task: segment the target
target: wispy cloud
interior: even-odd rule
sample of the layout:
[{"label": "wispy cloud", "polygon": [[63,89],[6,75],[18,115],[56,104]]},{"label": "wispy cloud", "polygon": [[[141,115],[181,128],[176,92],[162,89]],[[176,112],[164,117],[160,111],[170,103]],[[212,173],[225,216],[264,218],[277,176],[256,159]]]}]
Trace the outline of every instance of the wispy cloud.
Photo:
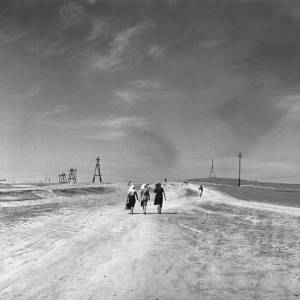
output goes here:
[{"label": "wispy cloud", "polygon": [[149,126],[149,122],[147,119],[139,117],[121,116],[116,116],[112,115],[106,118],[99,119],[97,118],[93,118],[77,120],[70,120],[63,115],[63,113],[70,111],[70,107],[65,105],[57,105],[51,110],[38,115],[38,119],[40,123],[49,127],[65,130],[69,130],[73,135],[78,137],[92,139],[112,139],[119,138],[126,135],[128,131],[130,131],[136,128],[143,128]]},{"label": "wispy cloud", "polygon": [[84,12],[83,7],[76,2],[71,0],[72,1],[64,1],[60,7],[59,9],[59,13],[65,27],[68,27],[76,25],[81,21],[84,15]]},{"label": "wispy cloud", "polygon": [[43,58],[50,58],[60,56],[66,56],[67,54],[67,59],[74,62],[76,58],[79,61],[84,60],[86,56],[90,56],[91,50],[96,47],[101,39],[105,34],[108,24],[101,18],[89,18],[87,21],[89,25],[89,33],[78,37],[72,41],[68,40],[68,34],[59,33],[59,38],[50,41],[48,37],[38,38],[31,41],[28,47],[28,51],[37,55]]},{"label": "wispy cloud", "polygon": [[42,87],[42,84],[37,84],[30,87],[28,87],[14,91],[5,92],[2,92],[2,97],[5,101],[24,102],[29,102],[34,100],[35,99],[36,99],[40,92]]},{"label": "wispy cloud", "polygon": [[66,113],[71,112],[72,110],[71,106],[67,104],[58,104],[60,105],[55,105],[55,106],[48,110],[40,111],[33,111],[31,112],[31,116],[35,123],[37,123],[43,125],[50,126],[48,127],[64,128],[63,123],[65,126],[65,128],[72,128],[71,124],[65,123]]},{"label": "wispy cloud", "polygon": [[98,126],[102,127],[113,128],[118,129],[126,127],[126,128],[133,127],[143,127],[147,125],[148,125],[148,121],[146,119],[137,117],[112,117],[111,119],[103,120],[105,121],[100,121],[98,124]]},{"label": "wispy cloud", "polygon": [[7,33],[2,30],[0,30],[0,47],[3,46],[9,45],[18,41],[22,39],[27,36],[28,32],[27,31],[23,31],[15,33]]},{"label": "wispy cloud", "polygon": [[140,101],[145,101],[150,100],[161,99],[163,97],[169,96],[175,93],[175,91],[171,91],[165,88],[160,80],[154,79],[147,79],[143,80],[139,80],[128,83],[126,88],[117,90],[116,89],[115,93],[118,97],[129,104],[133,104]]},{"label": "wispy cloud", "polygon": [[178,97],[178,91],[174,89],[170,89],[165,86],[164,85],[161,80],[157,79],[144,79],[142,80],[138,80],[127,83],[126,87],[122,89],[118,89],[114,92],[118,98],[130,105],[141,102],[148,101],[168,99],[171,97]]},{"label": "wispy cloud", "polygon": [[164,53],[165,49],[165,47],[164,46],[152,45],[154,46],[150,46],[148,53],[151,56],[155,57],[159,57]]},{"label": "wispy cloud", "polygon": [[139,141],[134,145],[136,145],[132,151],[145,159],[145,155],[154,164],[158,170],[166,172],[169,168],[171,168],[178,163],[179,152],[174,143],[166,136],[159,131],[148,128],[136,128],[127,133],[132,139]]},{"label": "wispy cloud", "polygon": [[245,89],[241,94],[227,102],[224,103],[216,108],[216,111],[220,119],[226,123],[228,127],[239,139],[243,139],[246,143],[254,145],[258,138],[270,131],[285,115],[284,109],[276,105],[279,91],[273,86],[273,95],[268,91],[273,85],[264,85],[256,80]]},{"label": "wispy cloud", "polygon": [[70,105],[66,104],[62,104],[60,105],[55,105],[52,110],[47,111],[41,114],[45,117],[46,116],[54,116],[59,115],[63,113],[70,112],[72,110]]},{"label": "wispy cloud", "polygon": [[[162,55],[164,51],[164,47],[156,45],[149,47],[143,36],[155,27],[154,23],[147,21],[137,23],[133,26],[128,27],[128,24],[121,26],[114,24],[108,16],[96,16],[90,13],[87,8],[87,4],[91,5],[97,3],[93,1],[72,1],[70,0],[57,4],[58,16],[56,16],[57,24],[50,24],[53,28],[52,34],[42,32],[38,29],[33,29],[28,40],[24,46],[29,53],[36,55],[40,58],[48,60],[54,58],[61,57],[63,61],[70,63],[74,68],[79,67],[79,73],[91,73],[99,71],[105,71],[116,70],[128,67],[134,67],[147,56],[157,57]],[[7,36],[0,32],[0,45],[12,42],[22,38],[25,34]]]},{"label": "wispy cloud", "polygon": [[80,138],[92,140],[117,140],[122,138],[126,135],[125,132],[119,131],[101,131],[91,132],[85,131],[87,132],[81,132],[74,134],[75,137]]},{"label": "wispy cloud", "polygon": [[212,40],[201,41],[200,46],[202,48],[211,48],[219,46],[227,42],[226,39],[219,39],[221,40],[216,39],[212,39]]},{"label": "wispy cloud", "polygon": [[87,0],[87,3],[91,5],[94,5],[96,2],[96,0]]},{"label": "wispy cloud", "polygon": [[111,115],[105,119],[101,119],[93,118],[80,120],[76,121],[62,122],[57,122],[51,123],[51,125],[55,127],[59,127],[69,129],[99,129],[101,128],[105,130],[121,130],[125,128],[141,127],[145,126],[149,123],[146,119],[137,117],[120,117]]},{"label": "wispy cloud", "polygon": [[110,46],[110,52],[106,55],[95,55],[92,59],[91,67],[98,70],[102,71],[114,69],[136,62],[137,57],[133,55],[132,51],[132,45],[137,37],[146,32],[150,29],[154,27],[153,23],[149,22],[138,23],[136,26],[134,26],[126,29],[116,34]]},{"label": "wispy cloud", "polygon": [[288,114],[296,114],[299,118],[300,110],[300,94],[290,94],[285,97],[280,101],[276,104],[276,107],[280,109],[284,109]]}]

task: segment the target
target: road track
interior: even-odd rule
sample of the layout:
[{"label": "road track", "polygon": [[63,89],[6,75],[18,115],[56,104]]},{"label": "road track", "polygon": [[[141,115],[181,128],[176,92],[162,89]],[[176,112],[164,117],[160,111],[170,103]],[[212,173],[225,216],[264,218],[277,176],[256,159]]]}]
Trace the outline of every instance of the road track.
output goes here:
[{"label": "road track", "polygon": [[173,299],[297,299],[300,295],[300,243],[300,218],[296,215],[260,208],[212,190],[206,190],[202,198],[197,197],[196,189],[170,185],[166,187],[168,198],[161,215],[156,214],[156,208],[150,203],[147,216],[143,214],[138,202],[133,216],[124,210],[125,187],[118,187],[115,193],[100,195],[74,197],[73,205],[61,206],[52,210],[47,205],[47,211],[3,227],[1,231],[0,299]]}]

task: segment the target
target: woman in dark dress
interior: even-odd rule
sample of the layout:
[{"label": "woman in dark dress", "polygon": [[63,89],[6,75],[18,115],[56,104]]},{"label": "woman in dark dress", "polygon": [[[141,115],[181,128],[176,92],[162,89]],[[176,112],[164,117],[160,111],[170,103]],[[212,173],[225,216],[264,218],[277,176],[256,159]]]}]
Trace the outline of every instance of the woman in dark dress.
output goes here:
[{"label": "woman in dark dress", "polygon": [[156,183],[154,191],[155,194],[154,205],[157,205],[157,209],[159,214],[161,214],[161,212],[163,201],[163,199],[164,197],[166,202],[166,197],[165,192],[163,188],[160,183]]},{"label": "woman in dark dress", "polygon": [[134,185],[131,185],[128,191],[127,200],[127,204],[126,202],[127,209],[130,209],[131,213],[132,214],[133,214],[133,210],[136,202],[137,199],[138,201],[138,195]]}]

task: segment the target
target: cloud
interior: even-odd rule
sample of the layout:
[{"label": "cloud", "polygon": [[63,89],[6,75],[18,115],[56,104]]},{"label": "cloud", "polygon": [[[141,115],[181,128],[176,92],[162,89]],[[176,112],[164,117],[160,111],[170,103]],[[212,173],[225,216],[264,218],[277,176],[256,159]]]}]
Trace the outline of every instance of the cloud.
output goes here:
[{"label": "cloud", "polygon": [[132,150],[136,154],[144,159],[146,158],[152,162],[160,172],[163,171],[165,172],[171,168],[178,163],[179,152],[173,142],[163,135],[160,131],[149,128],[134,128],[127,132],[129,138],[133,139],[135,145]]},{"label": "cloud", "polygon": [[147,125],[148,125],[148,121],[146,119],[137,117],[119,117],[115,118],[113,117],[110,119],[108,119],[104,121],[99,122],[98,125],[99,126],[101,127],[112,128],[120,129],[126,127],[124,128],[137,127],[143,127]]},{"label": "cloud", "polygon": [[45,112],[41,115],[45,116],[43,117],[48,116],[59,115],[63,113],[70,112],[72,110],[70,105],[66,104],[62,104],[60,105],[55,105],[52,110]]},{"label": "cloud", "polygon": [[21,40],[28,35],[28,33],[27,31],[23,31],[15,33],[7,33],[3,31],[5,30],[1,30],[0,33],[0,47],[9,45],[13,43],[17,42]]},{"label": "cloud", "polygon": [[63,12],[62,16],[63,22],[62,26],[58,26],[57,36],[54,40],[50,35],[44,35],[38,36],[32,39],[28,47],[29,52],[33,53],[42,58],[47,59],[60,56],[71,63],[85,69],[84,73],[115,70],[136,64],[144,55],[143,51],[144,47],[140,43],[138,38],[155,26],[150,22],[143,22],[131,27],[116,32],[115,26],[108,17],[95,16],[86,14],[81,6],[79,8],[74,4],[65,4],[60,8]]},{"label": "cloud", "polygon": [[218,117],[225,122],[230,130],[239,138],[249,145],[254,144],[258,138],[272,129],[285,115],[285,111],[276,105],[279,91],[274,88],[273,94],[269,92],[270,85],[265,85],[255,82],[248,86],[248,87],[245,91],[235,98],[217,107],[215,111]]},{"label": "cloud", "polygon": [[64,122],[66,115],[66,113],[73,111],[72,110],[71,106],[67,104],[61,104],[59,105],[55,105],[52,109],[44,111],[32,111],[31,113],[32,119],[33,119],[35,123],[52,127],[60,128],[64,128],[63,124],[65,124],[66,128],[72,128],[71,124],[68,124]]},{"label": "cloud", "polygon": [[5,92],[2,92],[4,101],[24,102],[28,102],[32,101],[37,98],[41,90],[42,86],[41,84],[37,84],[30,87],[28,87],[14,91]]},{"label": "cloud", "polygon": [[62,5],[60,6],[59,10],[59,14],[62,20],[63,21],[64,27],[68,27],[76,25],[83,19],[84,13],[83,7],[76,2],[71,0],[67,1],[64,1]]},{"label": "cloud", "polygon": [[53,110],[43,113],[39,113],[37,118],[40,123],[49,127],[65,130],[69,130],[74,136],[90,139],[110,139],[119,138],[125,136],[127,132],[136,128],[143,128],[149,126],[150,124],[148,120],[142,117],[118,116],[111,115],[111,116],[104,118],[96,119],[98,118],[92,118],[77,120],[68,120],[62,113],[70,111],[70,107],[63,105],[56,105]]},{"label": "cloud", "polygon": [[[297,111],[297,93],[291,94],[299,85],[298,79],[300,75],[300,44],[299,40],[300,32],[300,23],[298,17],[300,10],[300,4],[291,5],[277,1],[265,1],[261,4],[257,1],[251,1],[252,13],[246,12],[248,5],[236,6],[236,13],[240,12],[235,23],[235,28],[243,28],[237,32],[230,26],[227,30],[228,41],[221,50],[232,63],[232,69],[236,75],[244,76],[247,87],[241,93],[229,101],[218,106],[215,111],[217,115],[239,139],[244,141],[249,146],[253,145],[259,137],[263,136],[273,129],[294,110]],[[240,65],[235,69],[236,61]]]},{"label": "cloud", "polygon": [[81,26],[84,28],[83,33],[77,33],[75,28],[71,30],[73,39],[70,39],[70,29],[65,28],[57,33],[57,39],[51,39],[47,36],[36,37],[32,39],[27,48],[29,52],[34,54],[44,59],[62,56],[67,61],[74,63],[77,63],[85,60],[87,56],[91,56],[92,51],[106,35],[110,25],[102,18],[85,17],[85,24]]},{"label": "cloud", "polygon": [[227,39],[214,39],[210,40],[205,40],[200,42],[200,47],[203,48],[213,48],[224,44],[229,41],[225,40]]},{"label": "cloud", "polygon": [[109,53],[106,55],[93,55],[91,66],[93,70],[98,69],[96,70],[104,71],[121,68],[130,65],[135,64],[138,60],[139,57],[133,48],[134,40],[139,36],[146,32],[150,29],[154,27],[153,23],[149,22],[144,22],[136,25],[132,27],[126,29],[116,34],[111,43]]},{"label": "cloud", "polygon": [[148,125],[148,121],[146,119],[137,117],[117,117],[112,115],[104,119],[100,119],[92,118],[69,122],[60,122],[50,123],[55,127],[59,127],[69,129],[94,129],[115,130],[122,130],[127,128],[142,127]]},{"label": "cloud", "polygon": [[115,93],[117,97],[128,104],[132,105],[136,103],[152,100],[160,100],[168,98],[177,95],[178,92],[175,89],[171,90],[166,88],[159,79],[145,79],[143,80],[138,80],[127,83],[126,88],[116,90]]},{"label": "cloud", "polygon": [[125,134],[124,132],[116,131],[100,131],[102,132],[97,131],[95,132],[84,132],[74,133],[74,136],[78,138],[81,138],[91,140],[118,140],[122,138],[124,138]]},{"label": "cloud", "polygon": [[155,80],[138,80],[129,83],[127,88],[120,90],[118,90],[115,92],[118,97],[130,104],[132,104],[137,101],[141,101],[146,100],[150,98],[158,96],[161,91],[161,84],[159,81]]},{"label": "cloud", "polygon": [[150,47],[148,52],[150,56],[156,57],[156,58],[161,56],[164,52],[165,51],[165,47],[161,46],[153,45],[155,46],[152,46]]},{"label": "cloud", "polygon": [[277,103],[276,106],[278,109],[285,110],[287,114],[292,115],[297,115],[293,117],[295,117],[299,118],[300,112],[300,94],[291,94],[286,96]]}]

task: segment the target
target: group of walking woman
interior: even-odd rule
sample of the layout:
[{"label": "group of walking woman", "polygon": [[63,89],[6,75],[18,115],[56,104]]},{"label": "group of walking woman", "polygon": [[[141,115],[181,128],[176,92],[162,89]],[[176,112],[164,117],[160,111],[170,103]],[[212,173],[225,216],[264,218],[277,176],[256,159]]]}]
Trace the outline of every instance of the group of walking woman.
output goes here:
[{"label": "group of walking woman", "polygon": [[[144,214],[146,214],[147,204],[149,200],[150,202],[150,192],[148,186],[148,184],[143,184],[140,189],[140,197],[138,196],[138,192],[135,187],[135,185],[131,185],[128,191],[127,197],[126,208],[130,210],[131,214],[133,214],[134,207],[136,203],[136,201],[140,201]],[[166,195],[164,190],[160,183],[156,183],[155,185],[154,194],[155,194],[154,201],[154,205],[157,205],[157,210],[160,215],[164,198],[166,202]]]}]

